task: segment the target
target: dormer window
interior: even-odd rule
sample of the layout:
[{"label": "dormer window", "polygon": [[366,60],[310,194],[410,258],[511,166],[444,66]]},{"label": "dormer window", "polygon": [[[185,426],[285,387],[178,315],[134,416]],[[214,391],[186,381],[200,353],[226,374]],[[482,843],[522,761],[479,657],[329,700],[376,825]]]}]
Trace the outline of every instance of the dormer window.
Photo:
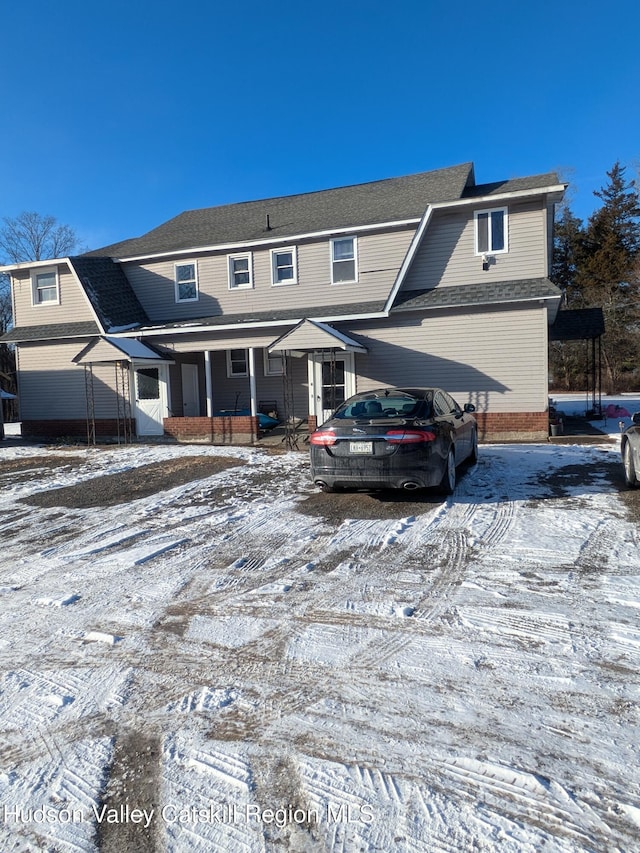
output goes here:
[{"label": "dormer window", "polygon": [[185,264],[176,264],[175,269],[175,296],[176,302],[197,301],[198,296],[197,268],[196,263],[187,263]]},{"label": "dormer window", "polygon": [[32,301],[34,306],[39,305],[48,305],[59,304],[59,285],[57,268],[52,268],[42,269],[32,272],[31,278],[32,282]]},{"label": "dormer window", "polygon": [[490,254],[508,252],[508,216],[507,207],[474,211],[475,231],[475,254]]}]

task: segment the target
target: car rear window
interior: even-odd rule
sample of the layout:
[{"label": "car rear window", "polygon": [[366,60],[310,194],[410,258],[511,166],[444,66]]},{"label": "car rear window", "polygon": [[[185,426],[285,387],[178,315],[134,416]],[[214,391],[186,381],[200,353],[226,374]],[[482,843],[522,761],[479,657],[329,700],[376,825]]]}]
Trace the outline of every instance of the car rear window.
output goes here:
[{"label": "car rear window", "polygon": [[349,400],[336,411],[334,417],[342,419],[365,419],[391,417],[429,417],[431,406],[426,400],[417,398],[406,394],[391,394],[387,396],[363,397]]}]

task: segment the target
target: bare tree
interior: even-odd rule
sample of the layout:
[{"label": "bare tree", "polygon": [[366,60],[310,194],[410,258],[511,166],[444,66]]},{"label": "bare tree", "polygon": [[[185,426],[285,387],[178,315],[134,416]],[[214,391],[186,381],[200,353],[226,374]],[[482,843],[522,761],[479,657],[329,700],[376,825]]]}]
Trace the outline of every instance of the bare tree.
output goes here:
[{"label": "bare tree", "polygon": [[4,256],[5,261],[9,263],[17,263],[34,260],[38,261],[50,258],[64,257],[72,253],[78,245],[78,239],[74,230],[68,225],[59,224],[53,216],[39,214],[35,212],[24,212],[13,218],[5,217],[0,232],[0,257]]}]

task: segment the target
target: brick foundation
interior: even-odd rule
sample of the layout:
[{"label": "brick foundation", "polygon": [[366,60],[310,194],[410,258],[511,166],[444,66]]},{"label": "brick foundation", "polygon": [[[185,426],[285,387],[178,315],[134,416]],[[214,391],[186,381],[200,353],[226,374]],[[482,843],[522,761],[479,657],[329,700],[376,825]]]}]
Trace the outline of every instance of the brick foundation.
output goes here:
[{"label": "brick foundation", "polygon": [[[475,412],[474,416],[478,425],[478,434],[480,441],[491,442],[543,441],[548,439],[549,431],[549,420],[547,412],[519,413]],[[313,432],[316,428],[317,419],[313,416],[309,416],[309,432]]]},{"label": "brick foundation", "polygon": [[[60,419],[58,420],[22,420],[21,430],[24,437],[43,439],[66,438],[76,438],[87,439],[87,419]],[[113,439],[123,435],[124,431],[122,422],[118,430],[118,421],[114,419],[95,419],[95,433],[97,438],[109,438]],[[135,435],[136,426],[134,418],[129,423],[129,435]]]},{"label": "brick foundation", "polygon": [[494,412],[475,412],[474,416],[478,425],[478,434],[480,441],[498,442],[521,441],[547,441],[549,434],[549,417],[547,412],[510,413]]},{"label": "brick foundation", "polygon": [[236,416],[166,418],[163,421],[165,435],[180,441],[198,443],[207,443],[219,445],[237,444],[238,445],[255,443],[259,434],[257,417],[238,415]]},{"label": "brick foundation", "polygon": [[[164,436],[179,441],[198,443],[249,445],[254,444],[259,438],[258,420],[256,416],[237,416],[164,418]],[[509,413],[495,412],[475,412],[474,416],[478,424],[479,440],[488,442],[547,441],[549,434],[548,412]],[[22,422],[22,434],[26,437],[50,439],[72,437],[87,439],[87,422],[83,419],[64,420],[28,420]],[[96,438],[114,438],[118,436],[118,422],[114,419],[95,419]],[[318,424],[315,416],[308,416],[308,432],[313,432]],[[131,421],[131,435],[135,435],[135,421]]]}]

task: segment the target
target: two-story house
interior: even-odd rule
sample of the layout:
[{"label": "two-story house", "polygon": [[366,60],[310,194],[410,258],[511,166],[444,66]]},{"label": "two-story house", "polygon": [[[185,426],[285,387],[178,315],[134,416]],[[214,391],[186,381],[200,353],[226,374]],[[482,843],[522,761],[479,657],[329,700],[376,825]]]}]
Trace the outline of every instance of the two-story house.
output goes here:
[{"label": "two-story house", "polygon": [[310,425],[322,422],[333,407],[350,394],[383,385],[444,387],[462,403],[475,403],[481,436],[487,439],[546,438],[548,430],[547,347],[549,327],[560,303],[560,291],[548,280],[554,207],[566,189],[553,174],[476,185],[472,164],[353,186],[185,212],[142,236],[75,257],[5,266],[11,277],[15,326],[3,339],[17,344],[19,395],[24,435],[85,435],[89,421],[97,435],[114,435],[128,418],[138,436],[165,434],[196,440],[252,440],[260,408],[276,408],[280,417],[308,418]]}]

